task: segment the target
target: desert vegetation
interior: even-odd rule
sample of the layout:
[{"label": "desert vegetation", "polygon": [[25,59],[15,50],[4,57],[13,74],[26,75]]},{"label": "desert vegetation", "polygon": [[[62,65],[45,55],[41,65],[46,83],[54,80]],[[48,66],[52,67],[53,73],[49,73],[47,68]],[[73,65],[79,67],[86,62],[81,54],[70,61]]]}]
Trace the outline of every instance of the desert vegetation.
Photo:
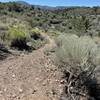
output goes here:
[{"label": "desert vegetation", "polygon": [[0,93],[1,95],[0,100],[2,100],[2,95],[5,99],[4,100],[64,100],[100,100],[100,6],[92,7],[48,7],[40,6],[25,4],[17,2],[9,2],[5,3],[0,3],[0,78],[1,83],[0,88]]},{"label": "desert vegetation", "polygon": [[[83,36],[79,37],[75,35],[62,35],[58,37],[57,41],[58,47],[56,51],[57,58],[58,60],[59,66],[64,67],[65,70],[64,71],[66,75],[67,79],[66,80],[67,83],[66,88],[66,93],[71,96],[70,97],[68,100],[70,100],[74,98],[80,100],[80,98],[76,96],[77,94],[85,96],[91,92],[95,92],[93,89],[89,90],[91,88],[95,86],[96,84],[93,79],[94,78],[93,75],[95,68],[99,65],[100,61],[99,62],[99,57],[96,56],[98,56],[100,51],[98,50],[100,49],[93,39],[91,37],[87,36]],[[97,97],[98,93],[97,91],[97,95],[94,95],[96,99],[99,99],[98,96]],[[77,89],[80,88],[78,87],[83,88],[83,90]],[[89,89],[88,90],[84,90],[87,89]],[[89,95],[91,96],[91,94]],[[89,97],[87,98],[89,99]]]}]

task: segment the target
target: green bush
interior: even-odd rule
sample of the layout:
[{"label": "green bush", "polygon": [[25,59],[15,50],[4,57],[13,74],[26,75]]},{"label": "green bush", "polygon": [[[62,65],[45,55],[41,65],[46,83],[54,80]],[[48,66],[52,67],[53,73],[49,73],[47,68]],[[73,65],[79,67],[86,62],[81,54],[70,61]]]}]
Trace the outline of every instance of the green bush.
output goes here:
[{"label": "green bush", "polygon": [[90,20],[85,16],[75,17],[77,16],[73,17],[70,21],[70,23],[71,23],[74,30],[78,32],[87,32],[91,26]]},{"label": "green bush", "polygon": [[30,35],[31,39],[31,43],[30,43],[34,49],[37,49],[42,46],[46,43],[45,37],[43,37],[42,32],[43,31],[37,28],[33,28],[31,31]]},{"label": "green bush", "polygon": [[8,39],[12,40],[24,38],[29,38],[30,36],[29,32],[22,27],[20,26],[12,26],[14,27],[10,27],[9,30],[8,35]]},{"label": "green bush", "polygon": [[32,40],[31,42],[31,46],[32,46],[34,50],[35,48],[35,50],[39,48],[45,44],[45,41],[37,40]]},{"label": "green bush", "polygon": [[79,38],[78,36],[74,35],[60,35],[57,40],[57,43],[58,47],[56,51],[57,58],[61,64],[65,64],[67,68],[68,65],[71,65],[69,66],[75,68],[75,66],[79,69],[83,71],[85,71],[89,70],[93,67],[96,67],[92,65],[95,65],[95,62],[93,62],[96,57],[98,48],[94,41],[89,37],[88,36],[84,36]]},{"label": "green bush", "polygon": [[34,27],[31,31],[32,34],[40,34],[41,33],[41,29],[40,31],[37,27],[35,29]]},{"label": "green bush", "polygon": [[8,46],[15,49],[22,50],[29,50],[27,51],[31,50],[31,47],[27,45],[27,43],[30,39],[30,34],[28,29],[23,25],[12,25],[14,26],[10,26],[8,32],[5,37],[8,42],[7,43]]}]

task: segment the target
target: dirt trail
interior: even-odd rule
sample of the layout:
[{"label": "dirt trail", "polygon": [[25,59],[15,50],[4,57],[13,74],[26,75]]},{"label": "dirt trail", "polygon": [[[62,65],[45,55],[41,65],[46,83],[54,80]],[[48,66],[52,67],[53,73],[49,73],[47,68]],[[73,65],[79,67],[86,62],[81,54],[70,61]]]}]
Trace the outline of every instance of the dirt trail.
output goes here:
[{"label": "dirt trail", "polygon": [[49,41],[45,46],[29,54],[26,54],[19,56],[10,57],[0,62],[0,100],[59,100],[59,97],[62,91],[61,78],[62,73],[59,71],[58,70],[56,66],[54,66],[50,59],[44,54],[44,50],[47,48],[51,48],[56,45],[55,44],[54,40],[52,39],[48,36],[44,34],[43,34]]}]

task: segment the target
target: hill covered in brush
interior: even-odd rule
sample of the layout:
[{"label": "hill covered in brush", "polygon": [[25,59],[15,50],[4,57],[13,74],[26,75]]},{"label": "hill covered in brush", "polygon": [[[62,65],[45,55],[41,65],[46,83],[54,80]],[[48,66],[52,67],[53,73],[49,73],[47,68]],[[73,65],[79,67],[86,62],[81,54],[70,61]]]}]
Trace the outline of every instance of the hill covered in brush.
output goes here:
[{"label": "hill covered in brush", "polygon": [[[31,5],[27,3],[22,1],[17,1],[19,2],[14,2],[0,3],[0,41],[2,41],[2,43],[6,45],[9,47],[9,45],[12,46],[12,39],[18,38],[17,39],[19,40],[16,42],[20,43],[19,38],[24,38],[20,41],[23,41],[23,44],[26,45],[26,42],[30,42],[31,39],[30,38],[32,35],[32,33],[36,32],[39,33],[40,31],[48,32],[50,36],[51,35],[55,36],[56,35],[60,32],[61,33],[73,33],[79,35],[88,35],[94,36],[92,35],[100,36],[100,7],[61,7],[51,7],[43,6]],[[39,30],[39,32],[38,32],[34,29],[37,29]],[[15,43],[16,43],[15,39],[14,42]],[[32,31],[34,30],[34,32]]]}]

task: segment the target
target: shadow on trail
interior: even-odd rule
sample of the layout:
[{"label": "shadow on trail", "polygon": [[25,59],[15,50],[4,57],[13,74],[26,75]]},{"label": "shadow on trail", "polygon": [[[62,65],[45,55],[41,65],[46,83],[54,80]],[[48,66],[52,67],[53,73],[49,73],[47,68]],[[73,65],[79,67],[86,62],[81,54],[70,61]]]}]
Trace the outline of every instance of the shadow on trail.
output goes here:
[{"label": "shadow on trail", "polygon": [[12,53],[8,51],[7,48],[6,48],[2,45],[0,43],[0,60],[3,60],[7,58],[9,54],[10,54]]}]

